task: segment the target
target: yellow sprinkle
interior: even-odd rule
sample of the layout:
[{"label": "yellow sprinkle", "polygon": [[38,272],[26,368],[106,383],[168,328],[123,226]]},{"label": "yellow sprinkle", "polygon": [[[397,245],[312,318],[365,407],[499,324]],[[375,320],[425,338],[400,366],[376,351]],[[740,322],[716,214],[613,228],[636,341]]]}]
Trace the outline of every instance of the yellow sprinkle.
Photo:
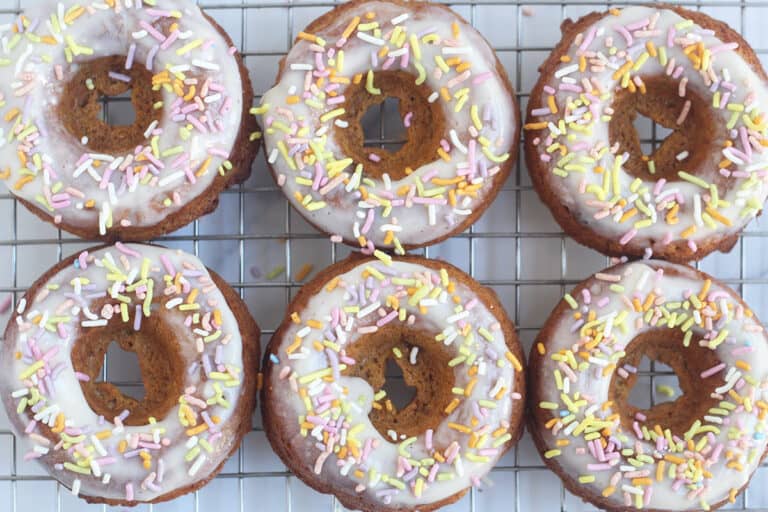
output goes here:
[{"label": "yellow sprinkle", "polygon": [[370,94],[375,95],[381,95],[381,90],[375,87],[373,81],[374,83],[374,75],[373,70],[368,70],[366,77],[366,89]]}]

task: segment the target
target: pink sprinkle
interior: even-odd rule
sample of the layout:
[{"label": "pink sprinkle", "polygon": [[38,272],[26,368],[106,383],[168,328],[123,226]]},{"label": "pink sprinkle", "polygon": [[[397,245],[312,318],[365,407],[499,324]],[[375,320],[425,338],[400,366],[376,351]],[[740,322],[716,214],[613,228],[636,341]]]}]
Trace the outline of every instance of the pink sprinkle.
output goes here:
[{"label": "pink sprinkle", "polygon": [[631,46],[633,42],[633,38],[629,31],[623,26],[619,25],[613,28],[622,35],[626,41],[627,45]]},{"label": "pink sprinkle", "polygon": [[695,253],[698,249],[697,244],[692,240],[688,240],[688,244],[687,244],[690,250]]},{"label": "pink sprinkle", "polygon": [[427,449],[428,450],[432,450],[433,444],[432,445],[433,437],[433,430],[429,428],[426,432],[425,437],[425,445]]},{"label": "pink sprinkle", "polygon": [[361,229],[361,234],[365,234],[369,231],[373,224],[375,216],[374,213],[373,209],[369,209],[367,213],[366,220],[362,228]]},{"label": "pink sprinkle", "polygon": [[83,373],[79,372],[75,372],[75,376],[78,381],[87,382],[91,381],[90,380],[90,377],[87,375]]},{"label": "pink sprinkle", "polygon": [[701,378],[704,379],[708,378],[716,374],[721,371],[726,367],[725,363],[721,363],[708,369],[704,371],[700,374]]},{"label": "pink sprinkle", "polygon": [[411,121],[413,116],[413,112],[409,112],[404,116],[403,123],[406,128],[407,128],[411,126]]},{"label": "pink sprinkle", "polygon": [[135,316],[133,326],[134,331],[140,331],[142,320],[142,308],[140,305],[136,305],[135,310]]},{"label": "pink sprinkle", "polygon": [[12,303],[12,298],[13,298],[11,294],[8,294],[3,300],[0,304],[0,314],[4,314],[5,313],[9,310]]},{"label": "pink sprinkle", "polygon": [[166,37],[162,33],[156,29],[151,25],[142,19],[139,23],[141,27],[147,31],[150,35],[156,39],[161,42],[165,41]]},{"label": "pink sprinkle", "polygon": [[125,67],[126,71],[131,69],[133,65],[136,48],[136,44],[135,43],[131,43],[129,47],[128,53],[126,59]]},{"label": "pink sprinkle", "polygon": [[78,259],[79,264],[81,269],[85,270],[88,266],[87,261],[88,253],[89,255],[88,251],[84,251],[79,254]]},{"label": "pink sprinkle", "polygon": [[634,228],[629,231],[623,235],[619,242],[620,242],[621,245],[625,245],[637,235],[638,230]]},{"label": "pink sprinkle", "polygon": [[473,81],[473,85],[479,85],[481,84],[492,77],[494,75],[490,72],[483,72],[485,73],[481,73],[474,77]]},{"label": "pink sprinkle", "polygon": [[374,162],[379,162],[381,161],[381,157],[375,153],[371,152],[368,156],[369,160],[373,161]]},{"label": "pink sprinkle", "polygon": [[171,277],[175,276],[175,270],[172,264],[166,255],[162,254],[160,257],[162,264],[163,264],[166,271]]},{"label": "pink sprinkle", "polygon": [[126,500],[129,501],[133,501],[134,499],[134,491],[133,484],[131,483],[126,483],[125,488]]},{"label": "pink sprinkle", "polygon": [[592,27],[583,41],[579,48],[581,52],[585,51],[593,41],[597,30],[597,26],[592,26]]},{"label": "pink sprinkle", "polygon": [[116,242],[115,247],[121,252],[127,255],[138,258],[142,255],[140,253],[129,248],[122,243],[120,242]]}]

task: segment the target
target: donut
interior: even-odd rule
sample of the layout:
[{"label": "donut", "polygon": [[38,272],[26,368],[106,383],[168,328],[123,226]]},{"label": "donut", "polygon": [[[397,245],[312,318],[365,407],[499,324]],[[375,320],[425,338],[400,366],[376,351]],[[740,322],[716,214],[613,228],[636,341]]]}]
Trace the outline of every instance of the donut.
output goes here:
[{"label": "donut", "polygon": [[[635,6],[589,14],[575,22],[567,21],[562,26],[563,38],[540,68],[540,77],[531,94],[526,122],[525,158],[533,185],[564,231],[578,242],[610,256],[654,257],[680,263],[699,259],[716,250],[729,252],[750,220],[761,213],[767,194],[768,160],[765,113],[768,102],[765,73],[755,53],[743,39],[726,24],[701,13],[667,5]],[[638,113],[670,132],[651,153],[633,125]]]},{"label": "donut", "polygon": [[[260,331],[236,292],[192,255],[158,246],[119,243],[87,250],[58,263],[35,282],[19,303],[5,331],[0,360],[0,393],[11,422],[26,449],[24,460],[37,459],[52,477],[88,502],[127,506],[165,501],[198,489],[216,475],[250,429],[255,402]],[[99,381],[102,365],[110,343],[137,355],[145,394],[140,400],[124,394],[111,383]]]},{"label": "donut", "polygon": [[[38,217],[80,237],[108,241],[141,241],[174,231],[216,208],[219,195],[227,186],[247,180],[258,146],[256,120],[248,113],[253,101],[252,85],[241,58],[228,35],[191,0],[114,0],[43,0],[13,21],[0,27],[0,66],[3,70],[0,87],[0,176],[16,198]],[[110,124],[101,119],[103,97],[129,96],[135,119],[132,124]]]},{"label": "donut", "polygon": [[[334,494],[346,508],[367,511],[430,511],[460,499],[472,485],[481,486],[483,477],[522,434],[525,388],[522,351],[512,323],[492,290],[482,286],[460,270],[444,262],[413,256],[398,258],[389,266],[370,256],[355,254],[321,272],[300,290],[268,346],[264,357],[261,408],[265,433],[274,450],[295,475],[318,492]],[[405,385],[415,388],[412,400],[398,409],[396,394],[387,395],[385,365],[396,364],[402,372]]]},{"label": "donut", "polygon": [[[736,495],[744,489],[765,455],[768,372],[768,339],[762,325],[736,292],[711,277],[688,266],[657,260],[620,264],[587,278],[559,302],[541,331],[529,358],[530,393],[529,429],[545,464],[559,476],[569,491],[608,512],[644,509],[656,511],[711,510],[735,501]],[[676,374],[682,394],[646,409],[630,402],[630,392],[637,383],[642,357],[668,365]],[[676,392],[671,386],[657,385],[655,391],[672,395]]]},{"label": "donut", "polygon": [[[314,21],[300,34],[281,64],[275,86],[262,97],[261,105],[254,110],[264,128],[265,151],[273,176],[293,206],[314,226],[333,238],[371,253],[379,248],[403,254],[405,250],[435,243],[467,229],[492,202],[516,159],[520,115],[512,87],[492,48],[474,28],[446,6],[428,2],[354,0],[337,7]],[[388,98],[397,98],[407,141],[396,151],[367,146],[360,120],[369,108],[376,108]]]}]

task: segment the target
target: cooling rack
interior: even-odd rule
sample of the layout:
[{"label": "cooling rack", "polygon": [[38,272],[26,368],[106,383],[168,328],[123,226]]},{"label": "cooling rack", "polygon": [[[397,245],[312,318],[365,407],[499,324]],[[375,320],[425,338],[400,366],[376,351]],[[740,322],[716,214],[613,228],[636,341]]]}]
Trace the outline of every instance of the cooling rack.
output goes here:
[{"label": "cooling rack", "polygon": [[[258,156],[250,181],[223,193],[217,211],[156,242],[197,254],[239,291],[263,330],[263,345],[268,341],[293,294],[318,270],[348,254],[348,248],[333,244],[294,213],[268,174],[262,154]],[[561,232],[533,190],[521,160],[491,207],[470,230],[441,244],[419,251],[427,257],[447,259],[496,291],[516,325],[527,352],[553,305],[573,284],[610,263],[606,258],[576,244]],[[268,446],[258,415],[240,450],[227,463],[219,476],[201,490],[166,504],[137,506],[136,511],[335,511],[344,509],[331,497],[315,493],[288,472]],[[559,21],[613,5],[595,1],[545,1],[526,3],[516,1],[462,0],[449,4],[476,27],[492,42],[514,85],[523,111],[539,65],[559,38]],[[279,61],[298,31],[335,4],[327,1],[244,0],[200,0],[202,7],[225,28],[244,55],[258,96],[271,87]],[[473,490],[445,512],[585,511],[593,509],[565,491],[556,476],[543,466],[527,435],[489,474],[491,485]],[[93,245],[55,229],[33,217],[3,189],[0,198],[0,304],[12,297],[14,303],[43,271],[63,257]],[[23,461],[23,448],[13,434],[4,413],[0,411],[0,512],[51,511],[74,512],[115,510],[105,506],[84,504],[34,463]],[[729,255],[713,255],[696,265],[737,289],[763,320],[768,317],[768,229],[759,218],[750,225]],[[768,54],[768,33],[760,27],[768,12],[768,1],[680,2],[723,20],[744,35],[764,62]],[[388,102],[363,120],[368,143],[391,148],[401,143],[396,108]],[[102,375],[128,394],[137,394],[141,386],[132,355],[109,350]],[[676,384],[672,373],[660,364],[645,363],[632,400],[645,407],[665,398],[655,391],[658,384]],[[768,467],[759,468],[750,487],[727,509],[743,511],[768,510]],[[103,111],[107,120],[131,120],[130,102],[124,97],[105,99]],[[12,20],[18,11],[37,0],[0,0],[0,24]],[[642,121],[637,125],[646,151],[664,136],[663,129]],[[9,313],[0,313],[0,325],[6,324]]]}]

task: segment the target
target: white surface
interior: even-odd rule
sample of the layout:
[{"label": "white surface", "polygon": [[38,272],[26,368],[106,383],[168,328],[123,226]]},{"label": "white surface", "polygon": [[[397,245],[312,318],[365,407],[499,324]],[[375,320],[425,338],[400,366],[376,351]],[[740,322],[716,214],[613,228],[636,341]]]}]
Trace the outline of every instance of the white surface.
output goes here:
[{"label": "white surface", "polygon": [[[240,290],[264,332],[264,344],[281,318],[288,300],[301,285],[290,278],[306,263],[313,263],[316,271],[348,253],[347,247],[333,246],[289,208],[265,168],[263,155],[258,156],[252,178],[242,187],[224,194],[217,211],[162,241],[167,245],[198,253],[203,261]],[[563,237],[546,208],[539,202],[522,164],[510,177],[501,194],[470,232],[421,252],[432,258],[445,258],[494,288],[518,327],[526,352],[550,311],[565,289],[607,264],[607,259]],[[245,438],[242,449],[226,465],[221,475],[198,493],[165,504],[137,507],[137,511],[331,511],[336,505],[331,497],[317,494],[289,474],[268,446],[257,416],[256,429]],[[563,15],[573,17],[604,7],[590,1],[563,6],[560,2],[530,5],[533,16],[523,15],[523,4],[484,3],[454,7],[495,45],[525,106],[527,93],[537,78],[536,68],[559,38],[559,21]],[[287,50],[290,39],[310,21],[329,9],[330,3],[296,1],[289,10],[285,0],[201,0],[202,5],[216,6],[207,11],[219,21],[244,51],[257,94],[271,87],[281,55]],[[562,491],[558,477],[546,470],[527,435],[515,449],[509,452],[491,474],[495,487],[473,492],[444,511],[456,512],[594,510]],[[61,257],[95,244],[80,241],[36,219],[0,189],[0,262],[0,303],[10,291],[19,296],[41,273]],[[14,438],[0,412],[0,511],[100,511],[105,507],[89,506],[60,487],[36,464],[23,463],[21,447],[14,453]],[[750,227],[730,255],[711,255],[699,266],[739,290],[760,317],[768,321],[768,224],[759,218]],[[721,1],[702,9],[739,29],[768,65],[768,31],[760,30],[768,11],[768,5]],[[757,471],[750,490],[733,509],[768,510],[767,466]],[[0,22],[12,20],[14,11],[28,0],[0,0]],[[136,379],[109,359],[109,380],[127,381]],[[250,273],[255,264],[263,276],[281,264],[289,271],[270,281]],[[110,115],[120,115],[122,104],[110,105]],[[8,314],[0,315],[0,326],[6,322]],[[670,377],[659,377],[653,384],[665,382]]]}]

